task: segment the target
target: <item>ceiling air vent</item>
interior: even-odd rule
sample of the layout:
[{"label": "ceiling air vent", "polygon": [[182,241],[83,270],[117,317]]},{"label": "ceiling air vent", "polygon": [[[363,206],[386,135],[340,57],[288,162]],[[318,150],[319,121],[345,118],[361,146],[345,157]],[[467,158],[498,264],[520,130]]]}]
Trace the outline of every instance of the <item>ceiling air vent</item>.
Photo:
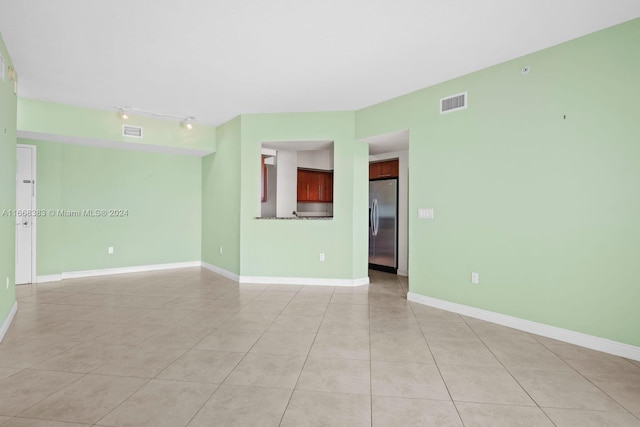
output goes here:
[{"label": "ceiling air vent", "polygon": [[126,125],[122,125],[122,136],[129,137],[139,138],[143,138],[143,128],[139,126]]},{"label": "ceiling air vent", "polygon": [[459,110],[467,108],[467,92],[454,95],[444,98],[440,99],[440,113],[442,114]]}]

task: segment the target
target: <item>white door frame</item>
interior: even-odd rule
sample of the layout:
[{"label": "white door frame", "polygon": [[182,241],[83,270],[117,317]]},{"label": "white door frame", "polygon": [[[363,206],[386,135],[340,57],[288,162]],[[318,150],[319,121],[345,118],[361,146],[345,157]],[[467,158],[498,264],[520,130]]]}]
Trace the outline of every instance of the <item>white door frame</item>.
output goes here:
[{"label": "white door frame", "polygon": [[[37,166],[36,162],[37,156],[37,148],[35,145],[21,144],[17,144],[17,148],[27,148],[32,150],[32,173],[33,187],[31,204],[32,210],[36,211],[37,207],[36,205],[37,193]],[[32,230],[31,237],[31,285],[37,283],[36,268],[36,237],[37,215],[31,216],[31,226]],[[17,244],[17,235],[14,244],[15,248]],[[16,178],[16,191],[18,184]]]}]

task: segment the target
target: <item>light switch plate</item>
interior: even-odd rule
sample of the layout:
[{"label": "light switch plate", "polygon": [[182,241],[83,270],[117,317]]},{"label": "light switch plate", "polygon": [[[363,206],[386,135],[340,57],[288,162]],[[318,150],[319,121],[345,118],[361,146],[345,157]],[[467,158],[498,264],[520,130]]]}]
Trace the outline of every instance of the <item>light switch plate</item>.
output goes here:
[{"label": "light switch plate", "polygon": [[418,212],[418,218],[421,219],[434,219],[434,209],[432,208],[420,208]]}]

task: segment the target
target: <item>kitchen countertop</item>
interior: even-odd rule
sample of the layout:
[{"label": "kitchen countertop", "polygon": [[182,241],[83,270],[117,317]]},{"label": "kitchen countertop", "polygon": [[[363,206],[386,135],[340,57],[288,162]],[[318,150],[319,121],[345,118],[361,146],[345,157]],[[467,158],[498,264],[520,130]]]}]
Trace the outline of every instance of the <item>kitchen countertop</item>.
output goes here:
[{"label": "kitchen countertop", "polygon": [[331,216],[303,216],[301,217],[256,217],[256,219],[278,220],[330,220],[334,218]]}]

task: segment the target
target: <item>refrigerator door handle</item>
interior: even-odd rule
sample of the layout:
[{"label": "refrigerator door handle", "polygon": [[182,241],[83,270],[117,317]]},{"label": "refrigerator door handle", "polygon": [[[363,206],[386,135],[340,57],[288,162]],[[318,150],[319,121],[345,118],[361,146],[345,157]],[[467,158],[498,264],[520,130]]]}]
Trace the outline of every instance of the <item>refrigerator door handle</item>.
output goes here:
[{"label": "refrigerator door handle", "polygon": [[379,209],[379,203],[377,199],[376,200],[376,236],[378,235],[379,231],[379,216],[380,218]]},{"label": "refrigerator door handle", "polygon": [[378,201],[376,197],[373,202],[373,236],[377,236],[378,232],[379,218],[378,205]]}]

